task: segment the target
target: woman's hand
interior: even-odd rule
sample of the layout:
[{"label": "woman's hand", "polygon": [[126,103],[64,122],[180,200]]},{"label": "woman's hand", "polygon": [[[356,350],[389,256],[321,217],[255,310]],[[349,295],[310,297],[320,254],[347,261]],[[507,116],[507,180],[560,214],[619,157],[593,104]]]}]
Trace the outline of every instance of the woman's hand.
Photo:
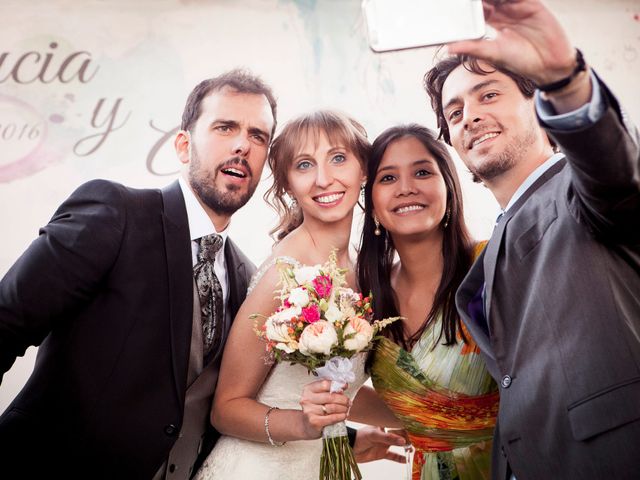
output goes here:
[{"label": "woman's hand", "polygon": [[[302,408],[302,412],[304,436],[309,439],[319,438],[322,434],[322,429],[326,426],[334,424],[346,420],[349,410],[352,401],[343,393],[330,393],[330,388],[331,382],[328,380],[319,380],[306,385],[303,390],[300,402]],[[346,384],[342,389],[346,388]]]},{"label": "woman's hand", "polygon": [[408,443],[403,436],[394,433],[386,432],[382,427],[368,426],[357,429],[355,444],[353,449],[355,457],[358,463],[364,463],[384,459],[390,460],[399,463],[406,463],[406,459],[405,455],[390,450],[390,446],[404,446]]}]

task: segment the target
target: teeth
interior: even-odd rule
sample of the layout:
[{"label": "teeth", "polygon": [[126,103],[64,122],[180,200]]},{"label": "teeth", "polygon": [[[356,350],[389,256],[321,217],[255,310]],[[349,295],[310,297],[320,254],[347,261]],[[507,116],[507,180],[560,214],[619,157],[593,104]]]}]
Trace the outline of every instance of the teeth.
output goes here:
[{"label": "teeth", "polygon": [[344,194],[342,193],[337,193],[337,194],[315,197],[315,200],[320,203],[329,203],[334,202],[341,198]]},{"label": "teeth", "polygon": [[234,168],[227,168],[223,170],[223,172],[239,177],[244,178],[245,176],[244,172]]},{"label": "teeth", "polygon": [[493,138],[499,135],[500,134],[496,133],[492,132],[493,133],[488,133],[483,135],[472,143],[471,148],[472,148],[488,139]]},{"label": "teeth", "polygon": [[411,205],[407,206],[401,207],[395,210],[396,213],[403,213],[424,209],[424,206],[418,205]]}]

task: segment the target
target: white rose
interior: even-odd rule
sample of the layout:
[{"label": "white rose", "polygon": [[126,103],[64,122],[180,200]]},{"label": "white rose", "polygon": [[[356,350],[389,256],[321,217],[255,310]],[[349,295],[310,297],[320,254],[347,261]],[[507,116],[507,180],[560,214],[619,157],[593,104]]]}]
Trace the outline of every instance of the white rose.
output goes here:
[{"label": "white rose", "polygon": [[299,287],[291,290],[288,300],[290,304],[300,307],[306,307],[309,303],[309,296],[308,292],[305,288]]},{"label": "white rose", "polygon": [[296,282],[300,285],[307,284],[311,283],[313,279],[320,275],[320,265],[313,266],[303,266],[299,267],[294,270],[294,274]]},{"label": "white rose", "polygon": [[303,331],[299,340],[299,351],[305,355],[310,356],[314,353],[320,353],[325,355],[329,355],[332,347],[338,344],[338,338],[336,330],[331,323],[323,320],[319,320],[307,326]]},{"label": "white rose", "polygon": [[325,319],[334,324],[336,321],[342,320],[343,316],[342,312],[340,310],[334,301],[330,301],[327,309],[324,313]]},{"label": "white rose", "polygon": [[365,348],[373,338],[374,330],[372,326],[364,319],[360,317],[351,317],[344,329],[343,334],[345,338],[350,335],[354,335],[351,337],[344,341],[344,347],[349,350],[358,352]]}]

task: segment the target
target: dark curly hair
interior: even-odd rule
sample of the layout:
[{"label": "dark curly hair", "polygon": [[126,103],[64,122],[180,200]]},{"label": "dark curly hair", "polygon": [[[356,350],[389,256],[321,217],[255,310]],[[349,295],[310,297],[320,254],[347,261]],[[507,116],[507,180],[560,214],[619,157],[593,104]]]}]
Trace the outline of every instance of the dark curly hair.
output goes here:
[{"label": "dark curly hair", "polygon": [[453,70],[462,65],[466,70],[479,75],[487,75],[497,71],[509,76],[514,81],[525,98],[532,98],[534,94],[536,87],[533,81],[528,78],[483,60],[482,63],[489,67],[487,68],[480,64],[478,59],[464,55],[456,55],[442,59],[425,74],[423,80],[423,85],[430,98],[431,106],[437,117],[437,125],[439,129],[439,134],[438,138],[442,138],[447,144],[451,145],[449,130],[443,110],[442,97],[443,86],[446,80]]}]

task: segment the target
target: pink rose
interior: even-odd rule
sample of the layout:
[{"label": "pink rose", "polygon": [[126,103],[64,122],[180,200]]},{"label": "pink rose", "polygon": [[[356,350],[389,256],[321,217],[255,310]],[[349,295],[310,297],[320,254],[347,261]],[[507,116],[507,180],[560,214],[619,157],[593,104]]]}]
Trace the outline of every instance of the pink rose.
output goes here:
[{"label": "pink rose", "polygon": [[320,317],[320,311],[318,305],[313,304],[309,306],[302,309],[302,316],[306,322],[311,324],[319,321]]},{"label": "pink rose", "polygon": [[315,278],[312,283],[313,287],[320,298],[327,298],[331,295],[332,287],[331,279],[328,275],[323,275]]},{"label": "pink rose", "polygon": [[358,352],[367,347],[367,346],[372,339],[374,334],[374,330],[371,324],[361,317],[356,316],[349,318],[348,322],[344,329],[343,334],[346,339],[344,342],[344,347],[349,350]]}]

